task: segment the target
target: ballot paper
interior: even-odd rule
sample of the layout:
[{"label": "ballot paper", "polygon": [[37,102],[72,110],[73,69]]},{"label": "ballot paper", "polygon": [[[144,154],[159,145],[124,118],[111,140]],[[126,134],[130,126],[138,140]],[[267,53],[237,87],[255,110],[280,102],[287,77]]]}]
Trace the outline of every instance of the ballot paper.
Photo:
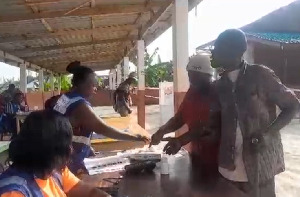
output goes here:
[{"label": "ballot paper", "polygon": [[110,172],[120,171],[124,170],[124,167],[130,163],[128,158],[127,158],[122,155],[118,155],[116,156],[112,156],[100,158],[88,158],[84,159],[84,163],[86,168],[88,171],[89,175],[93,175],[98,174]]}]

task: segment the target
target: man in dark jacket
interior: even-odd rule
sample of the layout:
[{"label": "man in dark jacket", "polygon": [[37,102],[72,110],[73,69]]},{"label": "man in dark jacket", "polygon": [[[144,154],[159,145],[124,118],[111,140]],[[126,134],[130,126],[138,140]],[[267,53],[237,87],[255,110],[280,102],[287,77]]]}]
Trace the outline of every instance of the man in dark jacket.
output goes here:
[{"label": "man in dark jacket", "polygon": [[[272,70],[262,65],[255,65],[249,64],[243,60],[243,55],[246,51],[247,47],[246,37],[242,31],[237,29],[229,29],[220,34],[216,41],[212,55],[212,66],[216,68],[222,68],[223,72],[216,85],[219,99],[220,99],[222,117],[221,140],[219,156],[219,171],[224,178],[228,180],[240,189],[252,197],[276,197],[274,177],[285,170],[283,149],[281,141],[280,130],[290,122],[299,109],[299,102],[294,93],[281,83],[279,79]],[[276,115],[276,106],[280,107],[281,111],[279,116]]]}]

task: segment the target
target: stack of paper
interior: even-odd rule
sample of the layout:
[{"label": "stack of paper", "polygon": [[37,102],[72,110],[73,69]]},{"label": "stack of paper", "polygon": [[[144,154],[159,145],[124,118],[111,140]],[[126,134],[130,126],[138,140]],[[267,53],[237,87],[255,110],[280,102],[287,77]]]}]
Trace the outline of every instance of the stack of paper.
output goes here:
[{"label": "stack of paper", "polygon": [[119,171],[123,170],[125,166],[129,164],[129,160],[121,155],[116,155],[118,156],[113,156],[101,158],[88,158],[84,159],[84,163],[90,175],[99,174],[107,172],[112,172]]}]

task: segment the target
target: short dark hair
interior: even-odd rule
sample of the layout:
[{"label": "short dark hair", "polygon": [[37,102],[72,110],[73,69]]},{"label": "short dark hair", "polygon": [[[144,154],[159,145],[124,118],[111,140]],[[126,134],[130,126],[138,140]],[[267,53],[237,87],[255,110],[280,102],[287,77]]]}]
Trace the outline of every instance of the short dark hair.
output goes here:
[{"label": "short dark hair", "polygon": [[9,84],[9,86],[7,87],[11,88],[15,88],[15,85],[13,84]]},{"label": "short dark hair", "polygon": [[238,29],[228,29],[224,31],[219,35],[214,44],[215,46],[219,45],[223,45],[239,54],[243,54],[247,49],[247,40],[245,34],[242,30]]},{"label": "short dark hair", "polygon": [[43,110],[32,112],[28,115],[23,124],[20,132],[15,139],[12,140],[9,146],[9,161],[11,166],[29,173],[38,174],[46,177],[50,175],[54,169],[59,171],[65,168],[68,163],[71,154],[72,132],[72,128],[68,118],[52,110]]},{"label": "short dark hair", "polygon": [[77,86],[84,82],[88,77],[89,73],[90,74],[95,72],[90,68],[81,65],[80,61],[76,61],[72,62],[67,66],[66,71],[67,71],[72,74],[73,74],[72,83],[73,86]]}]

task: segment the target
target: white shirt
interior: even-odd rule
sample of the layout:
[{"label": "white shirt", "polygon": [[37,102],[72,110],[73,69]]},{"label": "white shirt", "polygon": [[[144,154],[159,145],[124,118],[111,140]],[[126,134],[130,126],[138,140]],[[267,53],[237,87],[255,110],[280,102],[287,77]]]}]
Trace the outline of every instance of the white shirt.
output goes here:
[{"label": "white shirt", "polygon": [[[227,179],[232,181],[239,182],[248,182],[248,180],[247,176],[243,159],[243,138],[242,133],[238,122],[237,125],[236,135],[235,148],[235,160],[234,162],[236,167],[234,171],[231,171],[221,167],[219,167],[219,171],[222,176]],[[239,70],[235,70],[228,73],[229,80],[230,79],[232,82],[236,82],[239,72]]]}]

